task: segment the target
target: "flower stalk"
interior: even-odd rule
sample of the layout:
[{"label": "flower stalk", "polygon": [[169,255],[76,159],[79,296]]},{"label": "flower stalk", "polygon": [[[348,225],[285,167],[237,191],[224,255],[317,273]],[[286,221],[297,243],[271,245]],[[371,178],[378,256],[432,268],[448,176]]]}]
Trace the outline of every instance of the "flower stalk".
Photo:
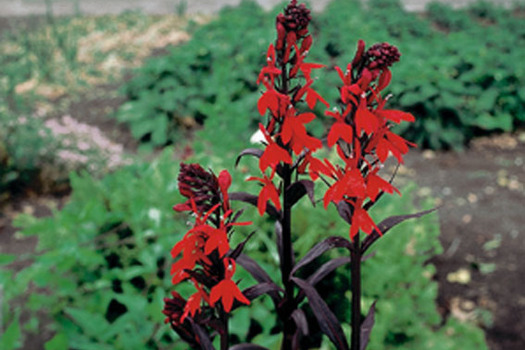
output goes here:
[{"label": "flower stalk", "polygon": [[[212,338],[219,333],[221,350],[226,350],[230,345],[228,321],[234,309],[264,294],[271,296],[282,328],[282,350],[296,350],[307,347],[310,321],[299,305],[306,298],[320,329],[339,350],[360,350],[366,348],[373,323],[375,305],[361,322],[361,272],[362,256],[373,243],[395,225],[407,219],[424,215],[430,211],[389,218],[376,225],[367,211],[386,193],[400,192],[392,185],[393,176],[388,182],[379,175],[384,162],[392,155],[401,163],[412,144],[390,130],[393,124],[415,121],[411,114],[386,108],[387,98],[381,97],[392,77],[389,67],[400,59],[400,54],[396,47],[387,43],[375,44],[367,50],[364,41],[359,40],[355,56],[344,70],[335,66],[342,82],[338,104],[333,108],[313,87],[313,72],[326,66],[306,61],[313,39],[307,28],[311,19],[310,12],[305,5],[292,0],[276,19],[277,39],[267,48],[266,64],[260,71],[257,83],[263,90],[256,106],[265,122],[258,125],[263,138],[262,149],[247,149],[242,151],[237,160],[248,155],[257,157],[261,176],[250,176],[246,181],[255,181],[262,185],[258,196],[242,192],[230,193],[231,177],[227,171],[222,171],[218,177],[196,164],[182,164],[178,188],[187,201],[173,207],[178,211],[191,211],[195,217],[195,223],[182,240],[173,247],[172,257],[178,259],[172,266],[173,283],[191,282],[197,291],[187,299],[175,292],[165,302],[164,314],[174,330],[193,347],[213,350]],[[314,192],[315,182],[320,179],[326,189],[322,199],[325,210],[331,204],[335,205],[342,219],[349,224],[348,239],[340,236],[326,237],[295,263],[292,229],[292,208],[305,195],[315,204]],[[257,262],[242,254],[247,238],[235,248],[229,245],[234,226],[250,224],[237,221],[242,211],[233,212],[232,199],[256,206],[260,215],[267,215],[276,221],[276,244],[280,259],[280,282],[275,282]],[[350,263],[351,289],[351,337],[349,346],[339,321],[314,286],[337,268]],[[325,115],[333,119],[324,139],[329,148],[336,149],[337,160],[321,159],[314,153],[323,147],[323,142],[308,132],[306,126],[316,118],[315,108],[324,104]],[[332,248],[345,248],[350,256],[330,260],[304,279],[297,276],[299,270]],[[233,278],[237,263],[253,276],[257,283],[241,292]],[[240,344],[235,349],[254,349],[250,344]]]}]

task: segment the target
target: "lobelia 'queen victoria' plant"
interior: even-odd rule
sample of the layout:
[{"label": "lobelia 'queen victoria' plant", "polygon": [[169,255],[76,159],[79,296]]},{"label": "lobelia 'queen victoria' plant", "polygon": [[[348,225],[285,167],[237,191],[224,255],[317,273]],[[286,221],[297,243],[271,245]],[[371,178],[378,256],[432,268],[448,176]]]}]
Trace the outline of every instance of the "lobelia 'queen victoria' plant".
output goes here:
[{"label": "lobelia 'queen victoria' plant", "polygon": [[[243,156],[254,156],[258,158],[261,175],[248,178],[261,184],[259,195],[227,192],[231,182],[230,174],[224,169],[218,176],[196,164],[181,164],[181,172],[178,178],[180,193],[189,199],[173,208],[178,211],[191,211],[195,217],[195,224],[174,247],[171,253],[176,260],[172,267],[173,284],[192,283],[196,292],[186,300],[176,292],[166,299],[164,312],[168,324],[193,348],[213,349],[212,338],[219,335],[221,350],[229,349],[228,319],[232,310],[263,294],[271,297],[282,326],[282,350],[301,349],[301,339],[308,334],[308,320],[299,305],[306,297],[321,329],[338,349],[360,350],[366,347],[374,320],[374,304],[361,323],[361,262],[365,253],[373,243],[395,225],[407,219],[424,215],[430,211],[387,218],[376,225],[367,212],[385,193],[399,192],[392,184],[393,174],[388,182],[379,175],[382,164],[392,155],[400,163],[412,144],[389,130],[393,124],[415,121],[411,114],[386,108],[388,98],[382,95],[392,76],[389,67],[401,57],[396,47],[386,43],[376,44],[367,49],[363,41],[359,40],[356,54],[345,70],[335,67],[341,79],[340,99],[334,108],[313,88],[312,70],[326,68],[321,64],[305,61],[313,40],[307,28],[312,17],[304,4],[292,1],[276,19],[277,39],[266,51],[267,62],[260,72],[257,82],[263,90],[256,107],[265,121],[259,124],[259,131],[264,139],[264,149],[246,149],[239,154],[237,164]],[[314,183],[325,188],[323,199],[324,208],[335,204],[342,219],[349,224],[349,240],[343,236],[331,236],[321,241],[296,263],[292,238],[292,207],[306,194],[314,205]],[[248,238],[234,248],[230,246],[229,240],[235,226],[251,224],[237,221],[243,211],[233,211],[230,202],[235,200],[255,205],[260,215],[269,215],[275,222],[275,236],[280,258],[281,282],[276,282],[253,260],[241,253]],[[352,333],[349,346],[339,322],[315,289],[315,285],[335,269],[349,264],[350,268],[352,300],[351,321]],[[317,158],[315,153],[323,147],[323,141],[307,133],[306,126],[316,118],[313,108],[319,103],[326,107],[325,114],[334,119],[324,140],[328,147],[337,149],[338,161]],[[332,248],[346,248],[349,256],[330,260],[306,278],[296,277],[296,272]],[[241,292],[233,278],[237,264],[250,272],[258,283]],[[265,349],[252,344],[237,344],[231,349]]]}]

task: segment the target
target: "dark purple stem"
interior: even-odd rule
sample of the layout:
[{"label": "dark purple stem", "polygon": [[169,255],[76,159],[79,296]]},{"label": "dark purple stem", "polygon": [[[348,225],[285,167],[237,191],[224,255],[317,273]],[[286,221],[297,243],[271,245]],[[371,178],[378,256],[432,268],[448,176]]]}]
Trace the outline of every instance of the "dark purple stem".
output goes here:
[{"label": "dark purple stem", "polygon": [[360,240],[359,233],[354,237],[353,248],[351,252],[351,286],[352,298],[351,321],[352,334],[351,335],[351,350],[360,350],[361,307],[361,263]]}]

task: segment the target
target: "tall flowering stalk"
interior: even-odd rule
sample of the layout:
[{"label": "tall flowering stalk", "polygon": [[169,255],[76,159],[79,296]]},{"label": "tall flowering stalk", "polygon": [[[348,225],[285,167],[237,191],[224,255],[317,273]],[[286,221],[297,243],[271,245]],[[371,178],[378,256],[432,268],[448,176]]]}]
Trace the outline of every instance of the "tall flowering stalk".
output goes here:
[{"label": "tall flowering stalk", "polygon": [[[363,41],[359,40],[355,56],[345,70],[335,67],[341,79],[340,99],[334,108],[314,89],[313,71],[325,68],[322,64],[306,62],[313,40],[308,28],[312,16],[305,5],[293,0],[276,19],[277,38],[266,50],[266,65],[261,69],[257,81],[262,90],[257,106],[261,116],[266,119],[258,125],[264,149],[246,149],[240,153],[236,163],[244,156],[257,156],[261,175],[247,178],[261,184],[258,196],[247,193],[227,193],[232,179],[225,170],[218,177],[196,165],[182,165],[179,183],[181,193],[189,199],[186,203],[175,206],[176,210],[192,211],[196,218],[194,226],[172,250],[173,258],[183,255],[172,267],[173,282],[190,281],[197,291],[186,301],[176,293],[166,303],[164,312],[175,331],[191,344],[206,349],[213,349],[205,329],[214,330],[221,336],[221,350],[228,347],[228,316],[232,308],[263,294],[271,296],[282,327],[282,350],[300,349],[302,340],[309,332],[308,319],[298,305],[306,298],[321,329],[338,349],[362,350],[366,347],[374,318],[374,305],[361,323],[361,257],[375,241],[395,225],[407,219],[424,215],[430,211],[387,218],[377,225],[367,212],[385,193],[400,193],[392,184],[393,174],[388,182],[378,174],[386,160],[393,155],[400,164],[412,144],[390,130],[392,126],[401,122],[414,122],[412,114],[386,108],[388,98],[382,95],[392,77],[389,67],[400,59],[400,53],[396,47],[386,43],[376,44],[367,49]],[[275,222],[275,238],[280,258],[280,282],[275,282],[255,261],[240,253],[245,242],[230,250],[229,237],[235,225],[246,224],[236,222],[239,215],[232,212],[230,200],[242,201],[256,206],[260,215],[269,215]],[[342,236],[328,237],[316,245],[296,263],[292,237],[292,207],[305,195],[315,204],[314,187],[316,182],[324,186],[323,204],[325,209],[333,202],[341,217],[349,224],[348,239]],[[349,346],[338,320],[315,289],[315,285],[337,268],[350,263],[352,302],[351,318],[352,334]],[[323,147],[323,141],[307,132],[307,125],[317,117],[313,110],[319,104],[324,105],[326,115],[333,119],[324,140],[328,147],[336,149],[338,160],[319,159],[315,153]],[[330,260],[305,279],[297,277],[296,272],[332,248],[346,248],[350,256]],[[252,275],[258,283],[241,293],[232,278],[237,262]],[[235,350],[263,348],[248,344],[234,345]]]},{"label": "tall flowering stalk", "polygon": [[195,222],[182,239],[173,248],[170,255],[177,260],[172,266],[171,271],[173,285],[190,282],[195,288],[195,292],[186,301],[178,292],[172,292],[172,298],[166,298],[163,313],[167,316],[166,321],[191,347],[206,348],[212,345],[206,329],[212,329],[221,336],[221,350],[228,349],[228,317],[235,302],[243,304],[251,304],[232,279],[236,268],[235,259],[238,255],[242,245],[235,251],[230,250],[229,236],[233,233],[233,226],[252,224],[248,222],[237,222],[240,212],[234,213],[231,208],[227,190],[231,183],[231,175],[223,170],[217,178],[212,172],[205,171],[199,164],[181,164],[181,171],[178,179],[180,193],[189,199],[185,203],[173,206],[175,211],[190,211],[195,217]]}]

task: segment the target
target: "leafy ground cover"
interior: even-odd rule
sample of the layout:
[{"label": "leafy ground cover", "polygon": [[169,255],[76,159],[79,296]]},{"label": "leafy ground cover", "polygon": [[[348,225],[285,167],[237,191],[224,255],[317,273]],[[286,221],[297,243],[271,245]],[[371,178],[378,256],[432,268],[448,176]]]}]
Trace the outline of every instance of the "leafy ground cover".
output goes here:
[{"label": "leafy ground cover", "polygon": [[[176,200],[173,187],[178,164],[165,155],[151,165],[137,164],[97,181],[85,175],[73,179],[73,197],[63,211],[53,211],[53,218],[39,221],[28,215],[20,217],[18,222],[26,234],[25,240],[15,239],[8,217],[2,216],[1,253],[16,253],[27,259],[8,266],[22,269],[18,282],[3,290],[5,300],[9,300],[30,285],[32,293],[24,307],[17,308],[24,327],[11,322],[17,314],[3,309],[4,346],[18,334],[40,333],[42,338],[26,338],[32,348],[43,347],[42,342],[52,339],[47,348],[105,346],[112,348],[137,346],[144,343],[153,348],[165,346],[171,339],[163,337],[167,333],[153,310],[160,299],[157,290],[166,290],[167,256],[160,256],[169,250],[183,222],[174,220],[169,209]],[[516,243],[522,221],[518,211],[522,197],[523,143],[518,137],[510,137],[513,148],[500,150],[486,144],[460,155],[436,154],[430,159],[409,161],[410,169],[416,169],[418,182],[432,186],[435,195],[458,203],[441,211],[442,239],[447,255],[433,259],[438,269],[440,311],[455,317],[436,332],[432,331],[442,321],[432,302],[437,292],[437,284],[428,282],[434,270],[422,264],[440,250],[435,231],[435,218],[416,227],[415,241],[405,232],[398,232],[407,239],[385,243],[410,254],[398,267],[406,279],[397,281],[383,291],[396,298],[402,296],[395,289],[413,286],[414,293],[399,302],[408,307],[406,313],[396,321],[399,332],[392,332],[384,324],[370,345],[379,348],[386,343],[387,347],[452,349],[463,341],[462,348],[480,348],[481,335],[468,323],[457,323],[456,318],[477,323],[486,328],[493,349],[521,349],[524,342],[520,332],[521,326],[514,310],[523,306],[520,295],[522,288],[509,280],[520,271],[516,260],[524,249]],[[104,97],[85,94],[94,85],[87,85],[76,93],[77,100],[64,105],[58,114],[62,122],[63,112],[104,130],[116,125],[92,110]],[[195,153],[214,148],[234,154],[237,149],[226,149],[215,128],[227,122],[223,119],[209,117],[199,135],[209,141],[192,144]],[[264,319],[272,316],[261,313],[261,307],[256,314],[238,316],[239,338],[246,334],[243,325],[252,324],[264,328]],[[16,210],[29,212],[38,203],[35,215],[49,214],[49,202],[40,198],[15,206]],[[220,115],[224,118],[240,118],[220,104],[207,103],[210,115]],[[385,213],[396,212],[401,207],[412,208],[411,198],[419,196],[416,190],[394,206],[381,208]],[[127,129],[123,126],[121,132],[110,136],[111,141],[133,145]],[[426,306],[420,311],[425,324],[413,325],[411,310],[421,302]],[[20,248],[20,241],[30,246],[43,231],[49,233],[41,239],[36,253]],[[444,191],[440,179],[451,177],[462,178],[465,170],[469,175]],[[100,333],[94,324],[110,324],[118,330]],[[384,319],[394,320],[392,305],[384,304]],[[370,267],[371,278],[384,273],[382,264]],[[37,101],[37,106],[55,105],[51,95]],[[208,154],[209,163],[230,168],[231,164],[219,163],[214,154]],[[2,265],[13,263],[14,256],[2,255]],[[303,240],[316,239],[313,225]],[[480,222],[476,213],[495,213]],[[74,227],[79,235],[68,236],[66,227]],[[4,268],[1,277],[10,280],[13,274]],[[506,213],[504,226],[496,216],[501,211]],[[55,249],[53,238],[59,237],[65,241]],[[42,310],[52,318],[42,322],[40,316]],[[237,130],[240,134],[250,127],[250,121]],[[55,278],[62,273],[72,277],[69,282],[64,278]],[[121,100],[114,98],[109,106],[118,106]],[[74,258],[75,253],[83,256],[79,265]],[[378,260],[389,261],[390,251]],[[430,193],[428,189],[418,193],[425,197]],[[262,329],[263,334],[270,334],[272,329]],[[471,210],[461,213],[457,206]],[[423,334],[431,344],[422,343]],[[127,344],[129,338],[140,342]],[[60,264],[58,254],[66,258]],[[73,335],[78,343],[69,343]],[[138,326],[144,326],[141,332],[135,331]],[[462,338],[450,335],[469,334]],[[169,249],[157,251],[165,244]],[[466,284],[464,276],[471,276]],[[268,260],[269,270],[273,262]]]},{"label": "leafy ground cover", "polygon": [[[358,37],[368,42],[386,41],[395,43],[410,60],[403,60],[394,71],[396,84],[392,85],[393,101],[401,109],[410,111],[422,117],[415,125],[403,130],[407,136],[421,145],[437,149],[446,148],[460,148],[473,137],[492,132],[511,131],[523,124],[523,107],[525,99],[523,88],[525,73],[520,58],[523,54],[525,36],[518,6],[513,10],[507,10],[485,3],[477,3],[464,10],[454,10],[446,5],[431,4],[425,16],[405,12],[398,0],[371,0],[365,8],[357,1],[332,1],[317,19],[315,40],[317,44],[311,54],[316,61],[325,62],[330,61],[339,66],[355,49],[339,43],[351,42]],[[240,121],[235,128],[246,131],[254,121],[243,115],[247,109],[238,106],[253,106],[254,78],[262,58],[263,45],[271,36],[271,31],[260,23],[270,21],[276,10],[266,14],[256,3],[245,1],[238,7],[223,11],[220,17],[197,31],[190,42],[174,49],[167,55],[150,60],[138,70],[135,78],[127,86],[129,101],[121,109],[118,115],[119,120],[129,123],[135,137],[159,145],[173,142],[184,121],[192,120],[199,124],[213,121],[212,116],[221,113]],[[324,72],[316,84],[323,96],[336,97],[337,74]],[[225,77],[230,77],[229,89],[221,89]],[[250,115],[257,116],[254,109]]]}]

